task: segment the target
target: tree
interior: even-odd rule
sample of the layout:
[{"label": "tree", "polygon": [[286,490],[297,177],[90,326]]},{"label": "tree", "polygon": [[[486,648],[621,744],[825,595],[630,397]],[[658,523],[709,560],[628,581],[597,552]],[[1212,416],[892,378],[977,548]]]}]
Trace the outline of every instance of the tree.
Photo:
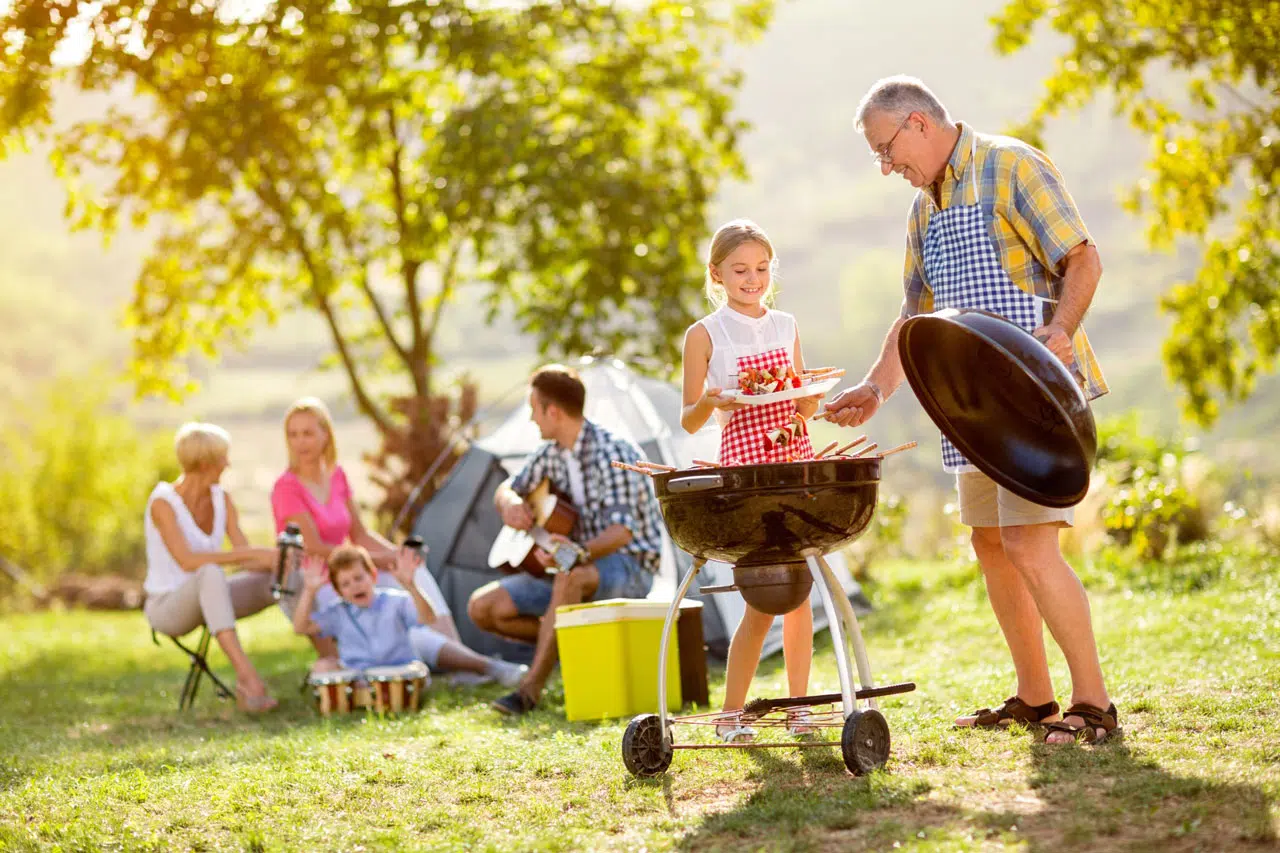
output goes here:
[{"label": "tree", "polygon": [[[725,176],[744,176],[736,141],[744,125],[730,115],[739,75],[717,59],[726,42],[759,34],[772,11],[770,0],[723,4],[560,2],[490,3],[459,0],[293,0],[255,4],[197,0],[15,0],[0,20],[0,144],[6,149],[45,137],[54,142],[54,162],[70,188],[68,215],[76,227],[115,233],[122,216],[160,232],[136,282],[130,313],[135,337],[131,370],[139,393],[180,396],[193,388],[188,359],[246,343],[256,326],[298,309],[321,315],[357,406],[382,434],[387,510],[393,511],[445,444],[447,420],[469,417],[474,388],[457,403],[437,385],[434,341],[450,303],[463,296],[512,315],[544,352],[567,354],[603,347],[622,356],[674,358],[678,333],[691,319],[707,205]],[[117,95],[99,118],[56,130],[52,106],[55,87]],[[379,397],[369,378],[389,374],[403,382],[398,398]],[[69,65],[57,62],[59,50],[84,56]],[[87,178],[110,175],[101,188]]]},{"label": "tree", "polygon": [[[1257,0],[1012,0],[995,20],[997,50],[1009,54],[1029,45],[1035,24],[1045,19],[1071,42],[1046,84],[1046,91],[1022,133],[1037,141],[1048,117],[1083,106],[1102,90],[1114,93],[1116,111],[1153,141],[1148,176],[1128,192],[1126,206],[1149,215],[1148,241],[1155,247],[1169,247],[1180,235],[1206,242],[1203,259],[1194,281],[1176,284],[1162,299],[1162,307],[1175,321],[1164,347],[1165,365],[1185,394],[1184,411],[1203,427],[1214,423],[1222,404],[1244,400],[1252,392],[1258,370],[1273,370],[1280,345],[1280,97],[1280,1]],[[1170,92],[1150,81],[1153,74],[1175,81],[1181,92]]]}]

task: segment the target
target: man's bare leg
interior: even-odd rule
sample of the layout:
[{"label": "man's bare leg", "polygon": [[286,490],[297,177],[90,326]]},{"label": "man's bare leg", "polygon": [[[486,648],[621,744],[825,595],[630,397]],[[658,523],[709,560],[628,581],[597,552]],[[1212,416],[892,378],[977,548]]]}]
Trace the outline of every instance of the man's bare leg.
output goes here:
[{"label": "man's bare leg", "polygon": [[496,580],[476,590],[468,602],[468,614],[474,624],[481,630],[520,642],[533,643],[538,639],[541,619],[535,616],[521,615],[510,595]]},{"label": "man's bare leg", "polygon": [[[1062,556],[1059,544],[1059,530],[1056,525],[1043,524],[1002,528],[1001,532],[1004,551],[1023,579],[1054,639],[1066,658],[1072,680],[1072,703],[1086,703],[1105,710],[1110,704],[1098,655],[1087,594],[1075,573]],[[1072,736],[1063,732],[1052,732],[1046,740],[1050,743],[1071,742]],[[1076,725],[1084,725],[1082,718],[1068,715],[1064,722]]]},{"label": "man's bare leg", "polygon": [[551,602],[541,621],[533,660],[518,690],[533,701],[537,701],[558,659],[558,649],[555,631],[555,610],[561,606],[580,603],[591,598],[599,584],[599,574],[594,564],[575,568],[569,572],[557,574],[553,581]]},{"label": "man's bare leg", "polygon": [[[988,597],[1012,657],[1017,679],[1016,695],[1028,705],[1037,706],[1054,700],[1043,637],[1043,624],[1039,610],[1020,572],[1006,554],[1002,541],[1001,528],[991,527],[974,527],[971,540],[983,574]],[[973,714],[955,719],[956,726],[972,726],[977,718]],[[1045,721],[1058,719],[1055,715]]]}]

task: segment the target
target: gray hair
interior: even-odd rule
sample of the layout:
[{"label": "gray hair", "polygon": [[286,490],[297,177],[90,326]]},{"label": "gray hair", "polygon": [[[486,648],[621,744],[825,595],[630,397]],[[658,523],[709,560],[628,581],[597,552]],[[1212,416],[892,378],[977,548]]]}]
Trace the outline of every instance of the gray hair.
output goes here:
[{"label": "gray hair", "polygon": [[873,113],[885,113],[894,118],[903,119],[912,112],[919,112],[929,116],[940,125],[952,125],[951,117],[945,107],[927,86],[917,78],[905,75],[895,75],[878,80],[863,97],[858,106],[854,121],[856,129],[861,132],[869,115]]}]

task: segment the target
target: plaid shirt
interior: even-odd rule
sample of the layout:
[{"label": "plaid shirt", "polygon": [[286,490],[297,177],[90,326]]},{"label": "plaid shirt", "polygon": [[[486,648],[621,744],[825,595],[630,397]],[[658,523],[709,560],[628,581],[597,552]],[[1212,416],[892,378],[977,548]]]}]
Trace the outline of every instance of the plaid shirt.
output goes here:
[{"label": "plaid shirt", "polygon": [[[615,468],[610,463],[615,460],[633,464],[644,458],[632,442],[614,435],[586,419],[572,450],[582,467],[586,506],[578,507],[580,514],[570,538],[580,543],[595,538],[611,525],[620,524],[631,530],[632,540],[619,550],[632,556],[647,570],[655,574],[659,570],[662,536],[659,511],[647,476]],[[544,479],[549,479],[554,489],[565,495],[572,494],[568,468],[562,449],[553,441],[548,441],[538,449],[512,481],[511,488],[524,498]]]},{"label": "plaid shirt", "polygon": [[[1013,138],[983,135],[960,123],[961,135],[942,176],[937,199],[931,189],[918,191],[909,216],[904,273],[905,297],[902,308],[902,317],[933,311],[933,295],[923,273],[922,246],[930,218],[937,212],[954,204],[973,205],[979,199],[959,197],[969,184],[964,171],[971,166],[980,169],[978,188],[993,244],[1008,275],[1017,287],[1037,297],[1056,301],[1063,283],[1061,264],[1067,253],[1082,242],[1093,242],[1060,173],[1044,153]],[[1090,400],[1101,396],[1110,390],[1082,326],[1073,336],[1075,363],[1071,369]],[[971,143],[976,135],[976,148],[971,159]]]}]

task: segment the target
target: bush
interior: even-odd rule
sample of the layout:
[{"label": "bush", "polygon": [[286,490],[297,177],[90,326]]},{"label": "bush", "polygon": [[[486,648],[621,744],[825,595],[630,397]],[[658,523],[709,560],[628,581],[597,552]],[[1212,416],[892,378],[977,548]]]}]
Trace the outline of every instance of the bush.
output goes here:
[{"label": "bush", "polygon": [[37,581],[46,582],[65,571],[87,574],[122,573],[138,578],[145,563],[142,517],[147,496],[159,479],[173,479],[178,471],[169,436],[139,433],[133,422],[109,409],[109,383],[98,376],[53,382],[38,403],[9,414],[10,422],[0,433],[0,519],[0,555],[25,568]]},{"label": "bush", "polygon": [[1092,589],[1190,593],[1204,589],[1222,580],[1255,573],[1259,566],[1265,565],[1265,556],[1255,548],[1243,544],[1203,541],[1175,548],[1159,559],[1142,560],[1132,550],[1113,547],[1106,547],[1080,569],[1081,580]]},{"label": "bush", "polygon": [[1155,560],[1176,545],[1203,541],[1209,539],[1216,502],[1206,498],[1213,472],[1195,451],[1195,443],[1144,434],[1134,414],[1106,420],[1099,425],[1098,468],[1106,495],[1101,514],[1107,536],[1121,547],[1132,547],[1141,560]]}]

